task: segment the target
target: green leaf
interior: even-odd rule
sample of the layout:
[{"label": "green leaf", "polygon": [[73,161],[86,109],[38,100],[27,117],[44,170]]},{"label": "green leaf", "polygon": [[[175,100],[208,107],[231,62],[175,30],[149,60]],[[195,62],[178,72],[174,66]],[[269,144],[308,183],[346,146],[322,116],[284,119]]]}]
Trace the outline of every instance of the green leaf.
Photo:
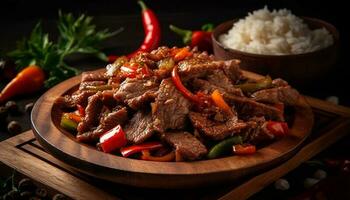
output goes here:
[{"label": "green leaf", "polygon": [[80,71],[65,64],[64,60],[67,55],[78,53],[88,54],[93,55],[102,60],[107,62],[107,57],[99,48],[100,42],[121,32],[123,29],[121,28],[114,32],[111,32],[107,29],[98,31],[92,22],[93,18],[83,14],[78,17],[74,17],[71,13],[64,14],[59,10],[57,26],[59,34],[57,40],[57,44],[51,41],[48,33],[43,33],[41,22],[38,22],[33,29],[28,39],[25,38],[17,43],[17,49],[7,54],[14,59],[19,70],[33,64],[37,65],[43,69],[48,76],[45,85],[48,88],[70,77],[77,75]]}]

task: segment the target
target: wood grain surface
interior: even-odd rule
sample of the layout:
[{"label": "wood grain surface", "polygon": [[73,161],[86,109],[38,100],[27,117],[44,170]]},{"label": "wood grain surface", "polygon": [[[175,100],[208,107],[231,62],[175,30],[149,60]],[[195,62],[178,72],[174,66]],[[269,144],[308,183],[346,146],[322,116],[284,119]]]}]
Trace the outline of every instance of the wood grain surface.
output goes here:
[{"label": "wood grain surface", "polygon": [[[169,162],[165,163],[139,160],[125,158],[101,152],[90,146],[76,142],[73,136],[58,126],[59,111],[54,105],[55,99],[70,90],[73,90],[80,83],[80,75],[61,83],[56,86],[43,95],[34,106],[31,117],[33,131],[38,141],[49,153],[78,170],[92,176],[118,183],[126,184],[134,186],[156,188],[172,188],[197,187],[215,184],[219,182],[228,182],[251,173],[277,164],[285,160],[294,154],[299,148],[310,132],[313,124],[313,114],[304,97],[299,98],[300,106],[296,107],[295,118],[290,129],[290,136],[286,137],[258,150],[254,155],[248,156],[232,156],[218,159],[197,161],[193,162]],[[261,78],[261,76],[245,71],[245,75],[253,79]]]},{"label": "wood grain surface", "polygon": [[[166,196],[170,199],[216,199],[220,198],[225,199],[245,199],[255,194],[279,178],[284,176],[301,164],[330,146],[336,141],[342,138],[349,133],[350,123],[350,109],[313,98],[307,97],[307,100],[312,106],[315,116],[315,124],[312,133],[298,153],[290,159],[277,166],[265,171],[256,173],[225,185],[219,184],[215,187],[186,190],[168,190],[148,189],[125,186],[108,182],[102,182],[91,177],[78,172],[75,169],[44,151],[35,138],[31,130],[0,143],[0,161],[10,167],[14,168],[20,173],[32,179],[42,183],[74,199],[145,199]],[[77,191],[84,191],[84,193],[77,193]]]}]

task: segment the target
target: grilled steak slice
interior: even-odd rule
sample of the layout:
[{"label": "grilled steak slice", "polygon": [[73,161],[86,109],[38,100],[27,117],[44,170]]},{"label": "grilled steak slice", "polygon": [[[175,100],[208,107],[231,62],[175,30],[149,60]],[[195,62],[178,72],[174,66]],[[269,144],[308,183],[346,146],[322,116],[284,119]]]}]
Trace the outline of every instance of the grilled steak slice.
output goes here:
[{"label": "grilled steak slice", "polygon": [[124,130],[125,130],[126,135],[128,142],[133,144],[137,144],[141,143],[150,137],[155,133],[155,130],[152,125],[152,117],[151,113],[146,114],[140,111],[138,111],[127,124]]},{"label": "grilled steak slice", "polygon": [[147,103],[154,100],[158,87],[154,80],[150,79],[126,79],[120,86],[119,90],[114,94],[114,98],[118,101],[123,102],[133,109],[136,110],[138,109]]},{"label": "grilled steak slice", "polygon": [[101,92],[99,92],[95,94],[88,98],[88,104],[85,110],[85,116],[81,122],[79,123],[77,128],[78,132],[79,133],[83,133],[89,131],[93,128],[97,126],[99,122],[99,118],[103,107],[102,99],[102,95]]},{"label": "grilled steak slice", "polygon": [[208,119],[208,117],[200,113],[192,112],[190,112],[189,116],[192,123],[195,128],[197,129],[204,135],[208,138],[214,140],[221,140],[227,137],[234,135],[238,133],[243,129],[247,127],[247,124],[243,122],[238,122],[237,118],[233,117],[229,119],[225,122],[219,122]]},{"label": "grilled steak slice", "polygon": [[71,96],[67,95],[59,97],[55,100],[55,105],[58,106],[58,107],[63,109],[68,108],[76,108],[76,105],[74,101]]},{"label": "grilled steak slice", "polygon": [[197,160],[201,158],[207,154],[207,150],[205,146],[195,137],[191,134],[187,132],[167,132],[163,134],[163,139],[168,143],[175,148],[177,154],[178,154],[185,160],[190,160],[188,161]]},{"label": "grilled steak slice", "polygon": [[82,105],[80,106],[86,107],[86,106],[88,102],[88,98],[96,93],[96,91],[88,90],[78,90],[73,94],[70,96],[71,95],[66,95],[62,97],[58,97],[54,103],[62,108],[76,108],[77,104]]},{"label": "grilled steak slice", "polygon": [[263,116],[269,120],[284,121],[284,117],[282,111],[272,106],[266,105],[262,103],[260,103],[246,97],[242,97],[231,95],[224,94],[225,99],[230,105],[234,106],[237,111],[239,117],[245,120],[249,120],[248,119],[256,116],[258,117]]},{"label": "grilled steak slice", "polygon": [[222,63],[218,61],[208,61],[207,59],[193,58],[192,59],[188,59],[181,61],[178,64],[179,68],[179,73],[183,81],[187,81],[193,78],[204,77],[208,75],[212,74],[215,69],[219,69],[222,67]]},{"label": "grilled steak slice", "polygon": [[248,127],[245,132],[246,137],[243,137],[247,139],[246,140],[245,142],[253,144],[263,144],[261,143],[272,141],[275,137],[273,134],[269,133],[267,129],[266,128],[266,121],[264,117],[253,117],[247,122],[248,126]]},{"label": "grilled steak slice", "polygon": [[282,87],[281,87],[266,89],[258,91],[252,94],[251,97],[256,101],[267,103],[277,103],[281,102],[287,105],[296,105],[298,101],[299,95],[299,93],[294,89],[290,86],[284,86]]},{"label": "grilled steak slice", "polygon": [[83,72],[82,75],[81,82],[85,82],[98,81],[102,81],[107,82],[108,80],[108,76],[104,75],[106,74],[102,72]]},{"label": "grilled steak slice", "polygon": [[[191,82],[193,88],[197,90],[204,91],[204,93],[208,94],[212,93],[216,89],[220,91],[221,94],[229,93],[230,94],[240,96],[244,96],[241,89],[237,88],[235,88],[231,83],[225,82],[227,83],[225,86],[225,83],[219,81],[214,83],[214,80],[210,80],[212,81],[210,82],[202,79],[196,78]],[[214,77],[214,76],[215,75],[211,76]]]},{"label": "grilled steak slice", "polygon": [[185,125],[186,119],[189,112],[190,103],[176,88],[173,83],[171,79],[164,79],[161,83],[158,91],[158,95],[156,98],[155,102],[152,106],[153,110],[153,123],[156,130],[160,132],[163,132],[169,129],[182,129]]},{"label": "grilled steak slice", "polygon": [[87,89],[88,86],[97,86],[104,85],[107,83],[104,81],[88,81],[86,82],[81,82],[79,86],[79,90],[83,90]]},{"label": "grilled steak slice", "polygon": [[224,62],[223,69],[225,73],[230,79],[233,84],[236,84],[238,80],[240,80],[242,76],[242,71],[240,69],[239,65],[240,61],[235,59],[231,60],[223,61],[221,62]]},{"label": "grilled steak slice", "polygon": [[89,143],[92,142],[97,142],[101,135],[118,125],[122,125],[127,121],[128,117],[127,109],[124,107],[117,110],[113,111],[109,113],[100,120],[100,124],[94,131],[90,131],[79,135],[77,137],[78,141]]},{"label": "grilled steak slice", "polygon": [[82,90],[84,91],[79,91],[75,94],[72,95],[72,99],[75,105],[80,105],[84,107],[86,107],[88,103],[88,98],[93,95],[96,94],[96,91],[90,90]]}]

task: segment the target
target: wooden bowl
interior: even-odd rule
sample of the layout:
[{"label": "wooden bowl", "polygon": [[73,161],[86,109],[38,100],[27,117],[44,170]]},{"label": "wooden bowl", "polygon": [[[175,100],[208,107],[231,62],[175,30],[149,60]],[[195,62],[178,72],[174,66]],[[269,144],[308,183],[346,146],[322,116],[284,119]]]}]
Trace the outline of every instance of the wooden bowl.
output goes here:
[{"label": "wooden bowl", "polygon": [[[254,155],[248,156],[233,156],[210,160],[206,160],[190,162],[160,162],[146,161],[120,157],[115,155],[104,153],[91,146],[77,142],[72,134],[65,131],[59,126],[60,117],[62,111],[54,105],[54,101],[58,97],[76,90],[80,81],[81,77],[77,76],[61,83],[46,92],[36,103],[31,114],[31,122],[33,131],[40,144],[51,154],[55,157],[71,166],[77,170],[97,178],[128,185],[151,188],[179,188],[204,186],[227,182],[257,171],[270,167],[279,163],[290,157],[297,151],[312,129],[313,123],[313,114],[308,104],[302,96],[299,99],[301,107],[296,107],[294,119],[291,126],[289,135],[265,147],[258,150]],[[262,78],[261,76],[247,72],[243,72],[249,77],[256,79]]]},{"label": "wooden bowl", "polygon": [[295,86],[299,86],[315,84],[325,76],[335,64],[337,60],[337,52],[339,41],[339,35],[337,30],[333,25],[318,19],[305,17],[301,17],[304,21],[311,29],[315,29],[323,27],[329,31],[333,37],[334,41],[333,45],[329,46],[329,47],[312,52],[302,54],[286,55],[267,55],[248,53],[233,49],[228,48],[221,44],[218,39],[220,35],[228,32],[237,20],[233,20],[225,22],[216,27],[213,31],[212,37],[214,54],[217,59],[222,60],[237,59],[241,60],[241,67],[243,69],[266,75],[267,74],[273,77],[279,77],[286,80]]}]

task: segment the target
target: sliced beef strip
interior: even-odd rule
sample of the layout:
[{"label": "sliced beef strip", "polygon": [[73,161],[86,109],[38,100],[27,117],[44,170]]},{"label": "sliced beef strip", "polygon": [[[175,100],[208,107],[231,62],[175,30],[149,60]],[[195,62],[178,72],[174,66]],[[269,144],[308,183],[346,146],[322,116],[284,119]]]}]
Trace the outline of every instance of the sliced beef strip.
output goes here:
[{"label": "sliced beef strip", "polygon": [[242,77],[242,72],[239,66],[240,60],[232,59],[234,60],[221,61],[224,62],[223,69],[225,73],[230,79],[233,84],[236,84]]},{"label": "sliced beef strip", "polygon": [[89,131],[91,131],[92,128],[97,127],[98,123],[99,123],[99,119],[103,106],[102,100],[102,96],[101,92],[99,92],[93,95],[88,98],[88,104],[86,108],[85,109],[85,116],[81,122],[78,125],[77,129],[79,134]]},{"label": "sliced beef strip", "polygon": [[215,72],[207,77],[208,82],[219,87],[223,88],[228,93],[240,96],[244,96],[242,90],[238,88],[235,88],[233,84],[232,84],[230,80],[225,74],[222,70],[216,70]]},{"label": "sliced beef strip", "polygon": [[156,92],[158,88],[157,84],[154,80],[150,79],[126,79],[120,86],[119,90],[114,94],[114,98],[118,101],[123,102],[133,109],[136,110],[138,109],[147,103],[151,101],[153,101],[156,96]]},{"label": "sliced beef strip", "polygon": [[283,121],[284,121],[284,119],[283,112],[275,107],[260,103],[246,97],[241,97],[232,95],[224,94],[224,97],[227,103],[233,106],[234,106],[237,111],[238,115],[241,119],[248,119],[253,117],[258,116],[258,117],[263,116],[270,120]]},{"label": "sliced beef strip", "polygon": [[114,91],[112,90],[104,90],[106,91],[102,91],[102,100],[104,105],[111,109],[115,107],[117,105],[117,101],[115,100],[113,94],[114,96]]},{"label": "sliced beef strip", "polygon": [[98,81],[102,81],[107,82],[108,80],[108,76],[103,72],[83,72],[82,75],[81,82],[85,82]]},{"label": "sliced beef strip", "polygon": [[78,141],[89,143],[92,142],[97,142],[101,135],[118,125],[124,125],[127,120],[128,120],[128,115],[127,110],[125,107],[121,107],[123,108],[116,109],[108,114],[102,118],[101,118],[99,126],[96,129],[92,131],[86,132],[77,136]]},{"label": "sliced beef strip", "polygon": [[104,85],[107,83],[104,81],[88,81],[86,82],[81,82],[79,86],[79,90],[83,90],[87,89],[87,86],[97,86]]},{"label": "sliced beef strip", "polygon": [[284,86],[288,86],[288,82],[280,78],[276,78],[278,79],[274,79],[272,82],[273,86],[278,87]]},{"label": "sliced beef strip", "polygon": [[137,144],[141,143],[150,137],[155,133],[155,129],[153,128],[152,121],[152,117],[151,113],[147,113],[147,114],[140,111],[135,114],[127,124],[124,130],[125,131],[128,142],[132,144]]},{"label": "sliced beef strip", "polygon": [[55,100],[55,105],[59,107],[60,108],[64,109],[69,108],[69,109],[77,107],[76,106],[76,105],[74,101],[71,96],[67,95],[59,97]]},{"label": "sliced beef strip", "polygon": [[197,78],[195,78],[191,83],[192,87],[196,90],[202,91],[203,92],[207,94],[211,94],[213,91],[217,89],[222,94],[228,93],[234,95],[240,96],[244,96],[244,95],[241,90],[242,89],[231,87],[233,88],[229,88],[228,86],[227,90],[222,87],[220,87],[220,84],[215,85],[215,84],[210,83],[209,81]]},{"label": "sliced beef strip", "polygon": [[290,106],[295,105],[298,103],[299,93],[294,89],[290,86],[283,86],[281,87],[273,88],[261,90],[256,92],[251,95],[252,98],[256,101],[267,103],[277,103],[281,102],[285,104]]},{"label": "sliced beef strip", "polygon": [[181,79],[185,82],[191,79],[200,77],[204,77],[213,73],[213,71],[217,69],[221,69],[223,66],[223,62],[217,61],[211,61],[207,59],[203,59],[196,57],[198,58],[193,58],[184,60],[179,62],[178,64],[179,68],[178,68]]},{"label": "sliced beef strip", "polygon": [[194,48],[192,49],[193,55],[192,57],[194,58],[205,59],[212,61],[214,61],[214,56],[209,54],[205,51],[201,52],[200,52],[196,49]]},{"label": "sliced beef strip", "polygon": [[79,90],[74,93],[75,94],[70,95],[66,95],[61,97],[59,97],[55,100],[55,104],[63,108],[76,108],[77,104],[81,105],[84,107],[86,107],[88,100],[88,98],[96,93],[96,91],[88,90]]},{"label": "sliced beef strip", "polygon": [[216,122],[212,120],[208,119],[208,117],[200,113],[192,112],[190,112],[189,116],[192,123],[195,128],[199,130],[202,134],[209,138],[213,140],[221,140],[227,137],[232,136],[240,132],[247,127],[247,124],[243,122],[239,122],[234,116],[225,122]]},{"label": "sliced beef strip", "polygon": [[163,132],[169,129],[180,129],[184,128],[188,112],[189,114],[190,103],[177,89],[174,85],[171,79],[164,79],[161,83],[158,91],[158,95],[156,98],[155,102],[152,106],[153,110],[153,114],[154,126],[158,132]]},{"label": "sliced beef strip", "polygon": [[271,141],[275,138],[274,135],[268,132],[265,126],[266,125],[266,121],[264,117],[253,117],[247,122],[248,126],[248,127],[245,132],[246,138],[245,142],[253,144],[262,144],[262,143]]},{"label": "sliced beef strip", "polygon": [[195,137],[191,134],[187,132],[167,132],[165,133],[164,133],[162,138],[168,143],[175,148],[176,152],[185,160],[190,160],[188,161],[197,160],[205,156],[208,152],[205,146]]},{"label": "sliced beef strip", "polygon": [[75,105],[80,105],[84,107],[86,107],[88,103],[88,98],[93,95],[96,94],[96,91],[90,90],[84,90],[80,91],[81,90],[77,91],[78,92],[72,95],[72,99]]}]

